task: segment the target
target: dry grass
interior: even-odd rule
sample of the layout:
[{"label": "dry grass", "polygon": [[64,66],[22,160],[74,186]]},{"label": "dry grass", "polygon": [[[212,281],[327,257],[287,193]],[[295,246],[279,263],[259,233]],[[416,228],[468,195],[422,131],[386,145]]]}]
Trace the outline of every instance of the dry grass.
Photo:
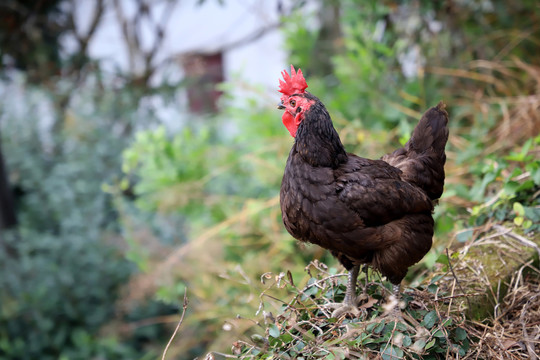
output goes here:
[{"label": "dry grass", "polygon": [[[453,265],[456,277],[447,276],[442,282],[448,287],[454,288],[456,280],[468,295],[479,291],[483,296],[470,298],[473,308],[487,310],[489,315],[479,320],[473,320],[475,314],[469,313],[469,320],[465,323],[466,331],[475,339],[465,359],[537,359],[540,355],[540,272],[534,260],[538,251],[538,233],[529,239],[519,235],[507,228],[497,225],[488,225],[477,229],[475,238],[456,251],[457,259]],[[463,307],[472,308],[464,299],[456,299]]]},{"label": "dry grass", "polygon": [[511,289],[506,295],[501,303],[497,304],[499,315],[489,323],[472,321],[468,324],[467,329],[470,334],[478,339],[472,348],[469,358],[496,359],[537,359],[540,355],[540,281],[537,273],[535,277],[530,275],[524,276],[521,271],[516,273],[511,280]]},{"label": "dry grass", "polygon": [[[540,67],[529,64],[515,57],[510,61],[503,62],[491,61],[474,61],[469,64],[470,70],[431,67],[427,71],[436,75],[442,75],[454,77],[456,88],[462,88],[462,92],[452,99],[450,106],[460,108],[459,113],[452,116],[452,122],[462,122],[465,126],[460,129],[460,133],[466,133],[468,128],[466,123],[495,121],[495,125],[484,140],[486,144],[485,154],[506,152],[508,148],[540,133]],[[459,149],[461,143],[456,140],[454,144]]]}]

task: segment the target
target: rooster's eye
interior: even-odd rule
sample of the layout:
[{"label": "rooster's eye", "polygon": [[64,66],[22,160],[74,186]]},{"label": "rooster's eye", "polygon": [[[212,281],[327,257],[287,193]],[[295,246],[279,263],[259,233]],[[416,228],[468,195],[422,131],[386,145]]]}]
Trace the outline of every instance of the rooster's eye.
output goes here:
[{"label": "rooster's eye", "polygon": [[296,103],[296,101],[294,100],[290,100],[290,102],[289,102],[292,107],[295,107]]}]

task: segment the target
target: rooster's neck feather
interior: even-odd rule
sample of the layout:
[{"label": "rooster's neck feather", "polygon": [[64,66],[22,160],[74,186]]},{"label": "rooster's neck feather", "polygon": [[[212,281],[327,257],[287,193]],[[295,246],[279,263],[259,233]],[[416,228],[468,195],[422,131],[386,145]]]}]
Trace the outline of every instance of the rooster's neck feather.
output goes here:
[{"label": "rooster's neck feather", "polygon": [[296,150],[304,160],[313,166],[337,168],[341,164],[347,162],[347,155],[339,136],[334,127],[332,121],[328,112],[322,103],[318,100],[306,111],[305,116],[297,131],[295,145]]}]

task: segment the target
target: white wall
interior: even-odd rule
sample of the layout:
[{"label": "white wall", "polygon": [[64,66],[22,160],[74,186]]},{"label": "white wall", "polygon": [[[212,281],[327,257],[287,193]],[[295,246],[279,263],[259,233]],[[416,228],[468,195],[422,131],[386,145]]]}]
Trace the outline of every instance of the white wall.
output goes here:
[{"label": "white wall", "polygon": [[[234,43],[278,22],[278,0],[224,0],[222,5],[218,0],[205,0],[201,6],[197,0],[180,0],[171,13],[166,28],[164,42],[156,56],[156,61],[160,62],[188,51],[210,52],[225,48]],[[281,70],[287,67],[282,34],[275,28],[255,41],[234,48],[224,54],[225,80],[242,79],[256,85],[261,85],[271,93],[276,91],[278,78]],[[106,1],[106,9],[104,18],[89,46],[89,56],[104,61],[105,69],[129,71],[128,53],[120,28],[118,18],[111,0]],[[88,28],[94,6],[94,0],[77,0],[76,24],[83,31]],[[153,42],[154,32],[144,25],[140,30],[143,47],[148,48]],[[157,20],[162,18],[162,14],[165,8],[164,2],[156,1],[151,10],[152,17]],[[135,0],[121,0],[122,8],[127,16],[133,15],[135,8]],[[183,76],[169,67],[161,72],[158,76]],[[238,82],[239,92],[242,91],[242,82]]]}]

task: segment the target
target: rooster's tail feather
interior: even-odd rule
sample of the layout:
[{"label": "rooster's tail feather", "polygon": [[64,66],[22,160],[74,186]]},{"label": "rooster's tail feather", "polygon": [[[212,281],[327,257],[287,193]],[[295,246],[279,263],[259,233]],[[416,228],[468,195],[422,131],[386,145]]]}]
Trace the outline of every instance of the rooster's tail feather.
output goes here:
[{"label": "rooster's tail feather", "polygon": [[424,114],[414,130],[410,139],[403,148],[397,150],[390,154],[385,155],[382,159],[391,165],[400,169],[403,173],[402,178],[405,180],[418,186],[424,190],[432,200],[438,199],[441,195],[443,191],[444,181],[445,175],[444,170],[444,166],[446,159],[445,150],[445,146],[448,139],[448,114],[445,109],[445,104],[441,101],[437,106],[430,109]]}]

